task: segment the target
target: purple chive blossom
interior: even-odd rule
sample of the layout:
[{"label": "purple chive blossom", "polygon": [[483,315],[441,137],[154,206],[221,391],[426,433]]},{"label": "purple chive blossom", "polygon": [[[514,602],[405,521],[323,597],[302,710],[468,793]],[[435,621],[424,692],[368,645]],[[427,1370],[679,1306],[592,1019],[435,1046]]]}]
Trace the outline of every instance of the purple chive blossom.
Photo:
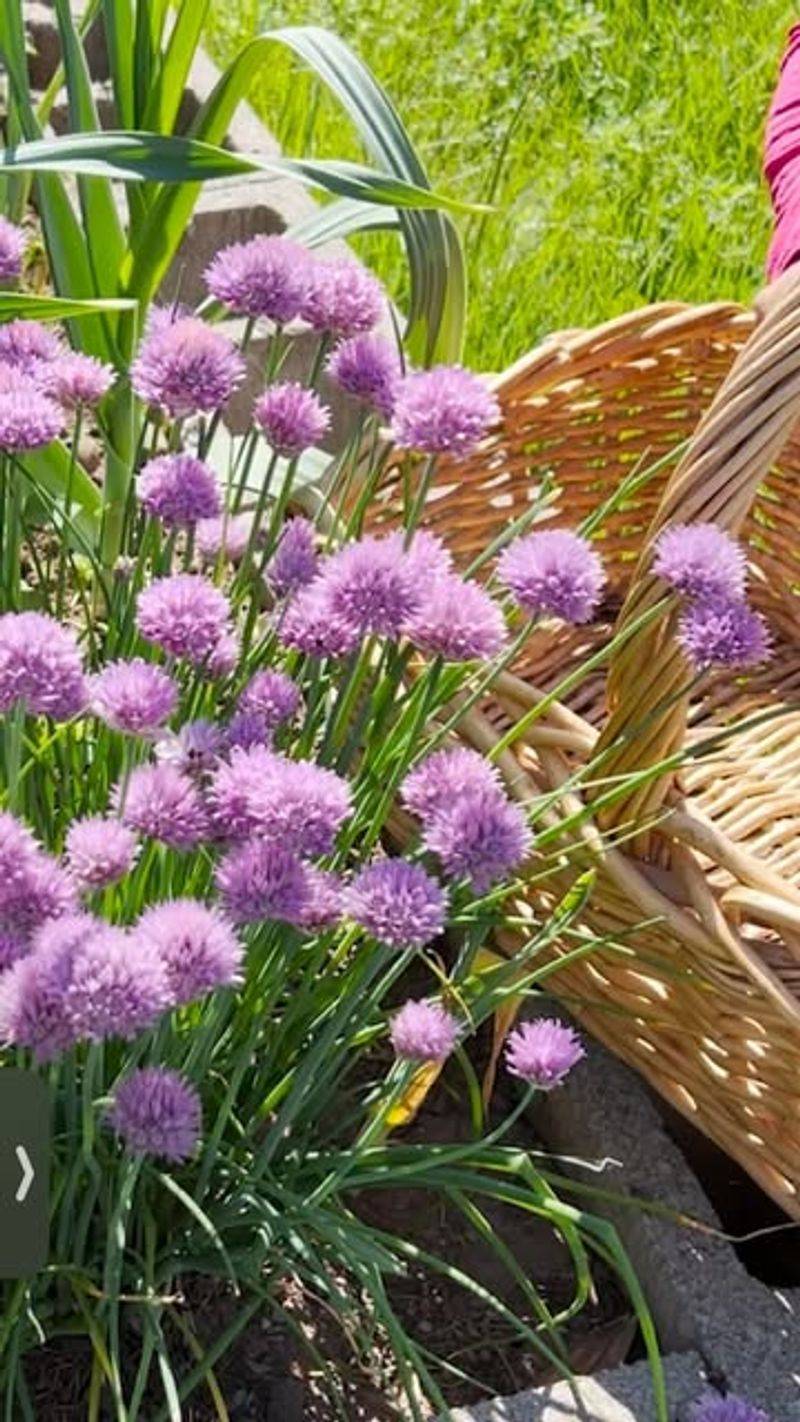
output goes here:
[{"label": "purple chive blossom", "polygon": [[711,599],[705,602],[698,602],[685,609],[679,621],[678,639],[689,661],[698,672],[715,665],[742,669],[752,667],[766,660],[770,653],[770,637],[765,619],[750,608],[746,602]]},{"label": "purple chive blossom", "polygon": [[341,881],[335,874],[312,865],[305,865],[306,893],[305,901],[301,910],[294,920],[295,926],[310,932],[321,932],[336,925],[341,917],[343,900],[343,889]]},{"label": "purple chive blossom", "polygon": [[393,410],[395,387],[402,374],[401,362],[395,343],[375,333],[354,336],[337,344],[327,363],[327,371],[333,382],[350,395],[371,405],[386,419],[390,418]]},{"label": "purple chive blossom", "polygon": [[180,1006],[187,1004],[219,987],[233,985],[241,980],[244,950],[233,928],[217,910],[190,898],[185,898],[158,905],[144,913],[136,926],[135,938],[152,946],[159,954],[166,970],[172,1005]]},{"label": "purple chive blossom", "polygon": [[28,942],[21,936],[4,929],[0,929],[0,975],[16,962],[28,955],[30,948]]},{"label": "purple chive blossom", "polygon": [[248,841],[229,850],[217,867],[216,884],[225,910],[236,923],[247,923],[276,919],[300,926],[308,909],[309,897],[308,868],[293,854],[280,844],[258,839]]},{"label": "purple chive blossom", "polygon": [[459,1034],[459,1022],[440,1003],[434,1002],[408,1000],[395,1015],[390,1025],[390,1040],[397,1056],[402,1059],[427,1062],[443,1062],[452,1052]]},{"label": "purple chive blossom", "polygon": [[403,549],[406,561],[421,592],[441,578],[445,578],[452,573],[453,565],[452,556],[440,538],[425,529],[419,529],[413,535],[408,547],[405,546],[406,535],[402,530],[390,536],[390,540]]},{"label": "purple chive blossom", "polygon": [[506,878],[522,864],[531,846],[531,837],[522,808],[507,800],[499,791],[476,790],[459,796],[449,805],[442,805],[426,824],[423,841],[426,848],[437,855],[447,876],[457,880],[466,878],[477,892],[484,893],[494,884]]},{"label": "purple chive blossom", "polygon": [[[255,515],[251,512],[236,513],[225,513],[213,518],[201,519],[196,526],[196,547],[201,557],[207,562],[213,562],[221,555],[232,562],[237,563],[241,561],[250,545]],[[258,535],[254,541],[257,547],[259,541]]]},{"label": "purple chive blossom", "polygon": [[227,631],[230,608],[224,594],[202,576],[188,573],[180,573],[157,579],[140,593],[137,606],[137,626],[142,636],[176,657],[184,657],[195,663],[201,663],[212,654]]},{"label": "purple chive blossom", "polygon": [[117,882],[129,872],[135,860],[137,848],[136,838],[132,831],[118,820],[99,816],[73,821],[66,838],[66,861],[71,876],[80,889],[93,891]]},{"label": "purple chive blossom", "polygon": [[74,886],[65,871],[41,849],[28,829],[9,813],[0,811],[0,928],[24,938],[48,919],[57,918],[74,910],[77,906]]},{"label": "purple chive blossom", "polygon": [[283,645],[313,657],[326,657],[341,658],[356,649],[362,637],[356,627],[333,613],[328,586],[321,577],[299,592],[290,604],[280,625],[279,636]]},{"label": "purple chive blossom", "polygon": [[690,1410],[690,1422],[771,1422],[768,1413],[741,1397],[730,1394],[724,1397],[714,1394],[708,1394],[696,1402]]},{"label": "purple chive blossom", "polygon": [[484,792],[490,794],[498,792],[501,786],[500,776],[496,767],[475,750],[460,745],[433,753],[407,776],[401,787],[401,798],[407,809],[414,815],[423,820],[450,806],[458,796]]},{"label": "purple chive blossom", "polygon": [[227,246],[219,252],[205,272],[205,280],[211,294],[238,315],[254,318],[263,317],[281,325],[298,317],[309,287],[309,277],[312,261],[306,249],[283,236],[260,234],[248,241]]},{"label": "purple chive blossom", "polygon": [[[190,849],[208,835],[208,821],[203,801],[195,784],[167,760],[156,764],[136,767],[131,773],[120,810],[123,823],[140,833],[179,850]],[[121,793],[119,786],[115,795],[115,804],[119,805]]]},{"label": "purple chive blossom", "polygon": [[555,529],[536,532],[517,538],[505,550],[498,561],[498,577],[520,607],[530,615],[549,614],[570,623],[581,624],[591,619],[601,599],[605,580],[601,559],[586,539],[568,529]]},{"label": "purple chive blossom", "polygon": [[129,1152],[135,1155],[150,1155],[177,1162],[185,1161],[194,1153],[200,1137],[202,1118],[200,1098],[195,1090],[178,1072],[165,1068],[147,1067],[136,1070],[116,1088],[114,1104],[106,1117]]},{"label": "purple chive blossom", "polygon": [[744,597],[746,573],[746,559],[743,551],[733,539],[713,523],[668,526],[657,538],[652,570],[670,586],[685,596],[705,600],[709,599],[738,600]]},{"label": "purple chive blossom", "polygon": [[452,661],[491,660],[505,646],[506,630],[502,612],[485,590],[478,583],[450,575],[437,578],[425,592],[420,606],[407,622],[404,630],[414,645],[422,651]]},{"label": "purple chive blossom", "polygon": [[22,265],[22,261],[27,244],[27,239],[23,230],[12,224],[6,217],[0,216],[0,282],[12,281],[19,277]]},{"label": "purple chive blossom", "polygon": [[330,412],[314,392],[293,381],[274,383],[256,401],[253,412],[255,422],[275,453],[289,459],[295,459],[307,449],[318,444],[330,427]]},{"label": "purple chive blossom", "polygon": [[576,1033],[569,1027],[554,1019],[539,1018],[522,1024],[511,1032],[507,1040],[505,1059],[509,1073],[543,1090],[548,1090],[560,1085],[574,1066],[585,1056],[585,1051]]},{"label": "purple chive blossom", "polygon": [[272,743],[272,734],[263,715],[257,711],[236,710],[230,718],[225,729],[225,743],[227,751],[235,748],[246,750],[256,746],[269,747]]},{"label": "purple chive blossom", "polygon": [[30,714],[48,715],[57,720],[68,720],[86,708],[88,690],[76,637],[71,630],[45,614],[35,612],[5,613],[0,618],[0,713],[7,712],[17,703],[22,703]]},{"label": "purple chive blossom", "polygon": [[65,1004],[66,1011],[77,1039],[100,1041],[110,1036],[128,1039],[153,1025],[170,1004],[170,993],[166,969],[155,947],[122,929],[102,924],[91,932],[74,953]]},{"label": "purple chive blossom", "polygon": [[122,660],[108,663],[90,682],[91,709],[113,729],[137,736],[153,736],[175,712],[178,702],[178,688],[172,677],[161,667],[137,657],[129,661]]},{"label": "purple chive blossom", "polygon": [[75,953],[93,929],[95,921],[83,914],[73,914],[54,921],[38,933],[30,953],[13,964],[0,980],[0,1041],[28,1049],[40,1063],[52,1060],[74,1045],[76,1037],[67,1002]]},{"label": "purple chive blossom", "polygon": [[238,663],[241,653],[241,648],[239,640],[235,632],[228,628],[223,633],[214,646],[205,665],[205,670],[212,679],[223,679],[232,674]]},{"label": "purple chive blossom", "polygon": [[320,558],[316,548],[314,527],[306,518],[294,517],[286,521],[276,549],[267,567],[267,579],[274,593],[280,597],[293,593],[313,582],[319,570]]},{"label": "purple chive blossom", "polygon": [[459,366],[443,366],[409,374],[396,383],[392,435],[398,446],[433,455],[448,454],[462,459],[472,453],[489,430],[501,418],[497,400],[480,378]]},{"label": "purple chive blossom", "polygon": [[131,369],[131,381],[135,392],[141,400],[159,408],[172,418],[183,418],[199,412],[208,413],[218,410],[227,402],[244,375],[244,361],[229,339],[194,316],[161,311],[152,319]]},{"label": "purple chive blossom", "polygon": [[115,377],[114,369],[94,357],[80,352],[69,351],[47,366],[43,378],[45,389],[58,403],[69,408],[81,406],[92,408],[98,405],[111,388]]},{"label": "purple chive blossom", "polygon": [[413,617],[419,606],[420,592],[414,577],[413,568],[396,539],[369,536],[344,547],[326,561],[321,577],[334,619],[352,627],[361,635],[369,633],[396,637],[405,623]]},{"label": "purple chive blossom", "polygon": [[40,847],[27,827],[8,812],[0,811],[0,929],[23,938],[45,920],[65,914],[76,906],[74,889],[62,870]]},{"label": "purple chive blossom", "polygon": [[255,833],[274,838],[286,849],[302,855],[314,856],[330,853],[337,833],[350,811],[350,789],[346,782],[334,772],[307,761],[294,761],[256,745],[249,750],[233,749],[229,763],[220,765],[212,778],[209,793],[215,823],[223,835],[234,837]]},{"label": "purple chive blossom", "polygon": [[262,716],[268,730],[272,730],[284,723],[293,720],[299,710],[301,702],[300,690],[295,682],[282,671],[266,670],[255,674],[244,688],[238,702],[238,709],[244,712],[256,712]]},{"label": "purple chive blossom", "polygon": [[0,388],[0,449],[14,453],[29,451],[50,444],[61,432],[64,426],[64,415],[60,406],[33,384],[20,381],[19,387],[12,390]]},{"label": "purple chive blossom", "polygon": [[181,726],[176,735],[165,735],[156,744],[157,759],[169,762],[182,773],[190,775],[203,775],[212,770],[225,746],[225,736],[219,727],[213,723],[201,718]]},{"label": "purple chive blossom", "polygon": [[0,363],[17,367],[23,371],[29,371],[40,362],[51,362],[57,360],[66,352],[60,337],[52,328],[36,321],[14,320],[0,326]]},{"label": "purple chive blossom", "polygon": [[226,839],[242,839],[251,834],[255,827],[250,805],[250,793],[254,780],[268,777],[271,773],[273,754],[266,745],[254,743],[246,747],[232,747],[229,760],[221,762],[215,769],[208,788],[208,797],[214,828]]},{"label": "purple chive blossom", "polygon": [[423,947],[441,934],[445,925],[447,910],[447,896],[441,885],[420,866],[401,859],[386,859],[367,866],[356,876],[345,895],[345,907],[348,915],[373,937],[390,946],[402,949]]},{"label": "purple chive blossom", "polygon": [[208,465],[191,455],[176,453],[157,457],[146,464],[137,478],[137,497],[145,511],[168,527],[187,527],[217,516],[220,510],[220,497],[215,475]]},{"label": "purple chive blossom", "polygon": [[312,268],[309,288],[302,305],[300,314],[316,330],[346,339],[367,332],[377,325],[384,311],[384,296],[380,282],[356,262],[346,258],[316,262]]}]

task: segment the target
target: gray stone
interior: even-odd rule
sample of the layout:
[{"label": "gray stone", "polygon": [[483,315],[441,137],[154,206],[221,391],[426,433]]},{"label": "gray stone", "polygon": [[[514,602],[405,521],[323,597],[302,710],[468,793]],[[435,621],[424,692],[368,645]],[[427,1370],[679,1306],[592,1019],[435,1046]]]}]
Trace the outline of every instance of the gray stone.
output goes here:
[{"label": "gray stone", "polygon": [[[631,1366],[622,1366],[591,1378],[577,1377],[572,1384],[560,1382],[549,1387],[533,1389],[507,1398],[499,1398],[468,1408],[454,1409],[450,1415],[451,1422],[656,1422],[651,1376],[647,1363],[641,1362]],[[702,1359],[694,1352],[666,1359],[665,1372],[672,1414],[677,1417],[691,1401],[707,1389]]]},{"label": "gray stone", "polygon": [[[800,1420],[800,1300],[795,1291],[770,1289],[748,1274],[729,1241],[648,1213],[636,1206],[603,1204],[595,1207],[614,1221],[634,1265],[655,1319],[664,1353],[697,1350],[706,1361],[710,1377],[724,1389],[747,1396],[778,1422]],[[640,1078],[600,1047],[591,1043],[586,1060],[560,1091],[542,1097],[536,1115],[537,1127],[549,1150],[589,1161],[615,1161],[599,1174],[570,1162],[563,1171],[617,1193],[657,1201],[720,1232],[721,1226],[686,1159],[670,1138]],[[797,1248],[796,1234],[787,1232],[787,1248]]]}]

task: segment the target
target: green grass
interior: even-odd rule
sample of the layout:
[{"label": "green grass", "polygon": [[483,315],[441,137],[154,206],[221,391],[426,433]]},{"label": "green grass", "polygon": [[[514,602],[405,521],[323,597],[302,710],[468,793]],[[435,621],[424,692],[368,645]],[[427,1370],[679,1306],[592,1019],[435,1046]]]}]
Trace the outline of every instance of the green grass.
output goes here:
[{"label": "green grass", "polygon": [[[436,186],[462,198],[495,200],[497,212],[464,225],[471,291],[467,359],[485,369],[501,368],[554,329],[592,324],[640,304],[667,297],[695,301],[750,297],[760,282],[769,228],[768,205],[759,172],[764,114],[787,27],[797,8],[786,0],[516,0],[288,0],[272,5],[254,0],[217,0],[209,47],[221,59],[250,34],[268,25],[314,21],[337,30],[357,48],[393,96]],[[253,101],[289,151],[354,157],[358,151],[338,112],[308,78],[278,59],[253,92]],[[403,296],[403,255],[389,240],[372,238],[365,249],[400,301]]]}]

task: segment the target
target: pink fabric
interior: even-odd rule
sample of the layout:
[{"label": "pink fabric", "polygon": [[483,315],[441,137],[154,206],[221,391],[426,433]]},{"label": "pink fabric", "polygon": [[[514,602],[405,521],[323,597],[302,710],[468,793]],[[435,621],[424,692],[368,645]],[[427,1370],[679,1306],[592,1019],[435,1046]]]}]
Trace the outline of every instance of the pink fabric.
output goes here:
[{"label": "pink fabric", "polygon": [[800,24],[791,27],[787,46],[781,64],[779,80],[770,107],[766,125],[764,170],[770,189],[774,214],[774,227],[767,260],[768,279],[776,278],[800,257]]}]

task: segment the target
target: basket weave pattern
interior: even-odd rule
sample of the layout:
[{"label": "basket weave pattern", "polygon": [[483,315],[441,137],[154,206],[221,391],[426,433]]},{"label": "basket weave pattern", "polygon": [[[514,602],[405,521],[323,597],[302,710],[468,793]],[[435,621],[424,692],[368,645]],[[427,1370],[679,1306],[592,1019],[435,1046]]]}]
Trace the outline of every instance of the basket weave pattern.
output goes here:
[{"label": "basket weave pattern", "polygon": [[[663,599],[665,590],[648,571],[652,539],[666,522],[715,521],[747,542],[751,563],[751,600],[770,621],[775,656],[753,675],[706,677],[694,685],[674,636],[674,601],[538,720],[499,760],[511,788],[522,801],[561,791],[536,824],[547,844],[538,850],[520,916],[540,914],[558,901],[581,868],[594,864],[598,882],[584,914],[586,926],[611,945],[576,959],[574,935],[556,950],[573,956],[549,981],[592,1032],[645,1076],[667,1099],[740,1162],[788,1212],[800,1218],[800,504],[800,443],[792,432],[800,410],[800,286],[795,283],[774,299],[762,320],[732,304],[650,307],[588,332],[568,332],[552,338],[496,381],[503,425],[472,459],[442,472],[428,500],[425,520],[464,565],[524,509],[549,471],[558,489],[551,525],[577,526],[624,479],[689,441],[605,521],[598,537],[609,578],[608,597],[595,623],[583,628],[542,627],[533,633],[513,669],[500,677],[491,701],[467,717],[462,733],[483,750],[593,652]],[[650,775],[611,805],[601,803],[610,778],[661,764],[665,756],[702,743],[705,751],[668,774]],[[374,527],[396,521],[400,505],[400,475],[394,470],[381,489],[369,516]],[[575,777],[602,751],[602,783],[575,785]],[[510,954],[520,945],[519,931],[504,930],[499,943]],[[564,832],[564,819],[578,810],[583,821]]]}]

